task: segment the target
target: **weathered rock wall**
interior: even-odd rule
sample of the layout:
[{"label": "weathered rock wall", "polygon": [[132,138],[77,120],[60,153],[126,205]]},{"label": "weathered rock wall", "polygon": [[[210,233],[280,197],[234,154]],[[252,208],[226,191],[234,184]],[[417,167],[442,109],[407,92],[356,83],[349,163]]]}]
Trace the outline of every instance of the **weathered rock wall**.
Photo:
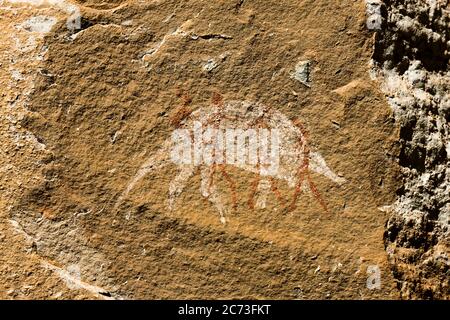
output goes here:
[{"label": "weathered rock wall", "polygon": [[450,114],[450,72],[449,68],[450,46],[450,9],[448,1],[439,1],[385,1],[383,7],[383,26],[376,36],[373,76],[379,80],[390,104],[393,109],[396,122],[400,125],[399,156],[398,160],[403,172],[403,185],[398,192],[398,200],[390,209],[392,215],[388,222],[385,238],[388,254],[403,297],[408,298],[441,298],[448,297],[449,288],[450,176],[449,156],[450,152],[449,126]]}]

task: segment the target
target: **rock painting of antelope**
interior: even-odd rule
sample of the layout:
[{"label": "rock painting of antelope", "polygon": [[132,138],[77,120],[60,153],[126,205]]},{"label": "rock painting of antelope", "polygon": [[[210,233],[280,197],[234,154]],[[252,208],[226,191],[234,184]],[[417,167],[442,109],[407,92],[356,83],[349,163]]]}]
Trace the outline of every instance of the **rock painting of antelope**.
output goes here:
[{"label": "rock painting of antelope", "polygon": [[[199,108],[191,112],[188,106],[191,100],[186,98],[183,106],[171,120],[175,128],[171,139],[166,140],[159,150],[148,158],[129,182],[115,204],[116,211],[139,181],[148,174],[174,163],[180,170],[169,184],[167,209],[174,210],[176,200],[183,191],[191,177],[199,171],[201,176],[200,191],[203,197],[207,198],[215,207],[222,223],[226,224],[228,211],[237,208],[236,184],[227,172],[227,166],[233,166],[253,174],[254,180],[250,182],[251,194],[248,204],[250,209],[266,208],[266,199],[272,192],[281,203],[291,209],[295,208],[299,195],[304,191],[310,191],[324,210],[328,211],[327,206],[311,176],[311,171],[320,174],[340,185],[347,181],[343,178],[338,176],[329,168],[321,155],[310,148],[308,141],[308,133],[304,125],[298,120],[292,121],[280,112],[256,102],[244,101],[223,101],[220,95],[214,94],[210,106]],[[223,195],[217,188],[216,182],[219,177],[228,184],[231,191],[233,208],[228,208]],[[287,200],[283,198],[277,187],[279,181],[285,181],[289,188],[293,189],[293,196]]]}]

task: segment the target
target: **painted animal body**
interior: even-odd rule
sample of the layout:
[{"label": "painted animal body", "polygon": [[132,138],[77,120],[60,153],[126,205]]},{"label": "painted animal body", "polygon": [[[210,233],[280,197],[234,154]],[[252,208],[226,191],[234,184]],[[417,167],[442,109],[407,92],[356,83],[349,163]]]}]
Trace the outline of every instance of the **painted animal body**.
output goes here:
[{"label": "painted animal body", "polygon": [[[294,123],[281,113],[258,103],[245,101],[230,101],[225,103],[219,102],[215,103],[211,106],[197,109],[179,122],[179,128],[192,129],[195,122],[207,127],[225,130],[229,128],[276,130],[279,134],[279,165],[276,172],[261,174],[261,163],[252,164],[246,163],[235,163],[234,166],[254,174],[253,191],[249,204],[251,208],[265,208],[267,198],[271,191],[279,198],[281,198],[276,185],[278,181],[285,181],[289,187],[295,189],[291,202],[290,207],[294,207],[298,196],[303,190],[310,190],[326,211],[326,205],[311,178],[310,171],[315,172],[324,176],[338,184],[343,184],[346,180],[332,172],[321,155],[317,152],[311,151],[308,144],[308,135],[301,122]],[[183,191],[189,179],[199,170],[201,177],[200,192],[216,207],[222,223],[226,222],[227,211],[231,210],[225,203],[223,195],[218,191],[214,176],[218,174],[228,183],[232,191],[233,203],[236,204],[236,196],[234,192],[235,184],[226,171],[228,164],[220,163],[207,164],[177,164],[180,170],[176,177],[170,182],[168,196],[168,209],[173,210],[177,198]],[[167,140],[160,149],[146,160],[128,184],[116,203],[116,210],[140,180],[148,174],[165,166],[173,164],[171,157],[172,140]]]}]

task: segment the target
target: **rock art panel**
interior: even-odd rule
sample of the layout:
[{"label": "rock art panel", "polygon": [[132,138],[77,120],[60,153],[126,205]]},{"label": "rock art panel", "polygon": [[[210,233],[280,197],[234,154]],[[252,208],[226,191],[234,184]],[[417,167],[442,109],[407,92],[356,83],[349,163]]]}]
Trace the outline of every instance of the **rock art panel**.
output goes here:
[{"label": "rock art panel", "polygon": [[[386,227],[401,184],[399,136],[403,136],[376,71],[377,33],[389,22],[385,14],[386,6],[376,1],[174,1],[7,1],[0,4],[1,24],[8,32],[1,35],[0,83],[5,90],[1,98],[1,155],[0,242],[4,253],[0,261],[0,297],[17,298],[167,299],[171,298],[346,299],[400,298],[400,293],[386,248]],[[16,275],[15,270],[24,270],[24,274]]]}]

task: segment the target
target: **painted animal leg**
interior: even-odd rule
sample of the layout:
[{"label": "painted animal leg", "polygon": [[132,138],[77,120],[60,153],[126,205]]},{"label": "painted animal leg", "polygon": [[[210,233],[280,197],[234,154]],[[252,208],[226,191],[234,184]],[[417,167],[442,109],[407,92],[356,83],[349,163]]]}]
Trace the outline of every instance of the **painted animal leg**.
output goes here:
[{"label": "painted animal leg", "polygon": [[169,210],[173,210],[174,206],[174,203],[176,199],[182,192],[185,187],[187,182],[189,178],[193,176],[195,170],[195,166],[191,165],[182,165],[181,170],[175,178],[170,182],[169,189],[169,195],[168,204]]},{"label": "painted animal leg", "polygon": [[325,211],[325,212],[329,212],[326,204],[319,192],[316,186],[310,177],[310,173],[307,164],[305,164],[299,168],[298,173],[298,180],[294,195],[290,206],[290,210],[295,210],[297,200],[302,191],[305,187],[309,188],[309,189]]},{"label": "painted animal leg", "polygon": [[236,184],[233,180],[229,175],[225,169],[225,167],[222,163],[221,165],[218,165],[222,174],[222,175],[224,178],[229,184],[231,191],[232,197],[233,209],[236,210],[237,208],[237,199],[236,188]]},{"label": "painted animal leg", "polygon": [[275,195],[281,205],[284,205],[286,202],[283,198],[281,194],[281,193],[278,188],[278,184],[276,180],[272,177],[270,177],[271,189],[271,190]]},{"label": "painted animal leg", "polygon": [[250,197],[248,201],[248,204],[251,210],[255,208],[255,197],[258,191],[258,188],[261,178],[258,174],[256,178],[252,183],[251,186],[251,192]]},{"label": "painted animal leg", "polygon": [[267,198],[271,189],[271,183],[266,179],[261,179],[259,182],[257,189],[257,194],[256,207],[260,209],[262,209],[266,208],[266,204]]},{"label": "painted animal leg", "polygon": [[217,190],[216,185],[213,181],[213,177],[215,170],[214,166],[208,166],[201,169],[201,184],[200,188],[201,194],[211,202],[215,206],[218,211],[220,216],[220,220],[222,224],[226,224],[225,212],[226,214],[226,204],[220,195]]},{"label": "painted animal leg", "polygon": [[329,213],[328,208],[326,202],[324,201],[317,188],[313,182],[310,176],[309,171],[307,174],[307,179],[309,187],[314,196],[320,204],[325,211],[325,212]]},{"label": "painted animal leg", "polygon": [[304,175],[307,170],[307,166],[303,165],[299,168],[297,175],[298,175],[298,180],[296,185],[295,190],[290,207],[290,210],[294,210],[296,207],[297,200],[302,191],[304,180]]}]

